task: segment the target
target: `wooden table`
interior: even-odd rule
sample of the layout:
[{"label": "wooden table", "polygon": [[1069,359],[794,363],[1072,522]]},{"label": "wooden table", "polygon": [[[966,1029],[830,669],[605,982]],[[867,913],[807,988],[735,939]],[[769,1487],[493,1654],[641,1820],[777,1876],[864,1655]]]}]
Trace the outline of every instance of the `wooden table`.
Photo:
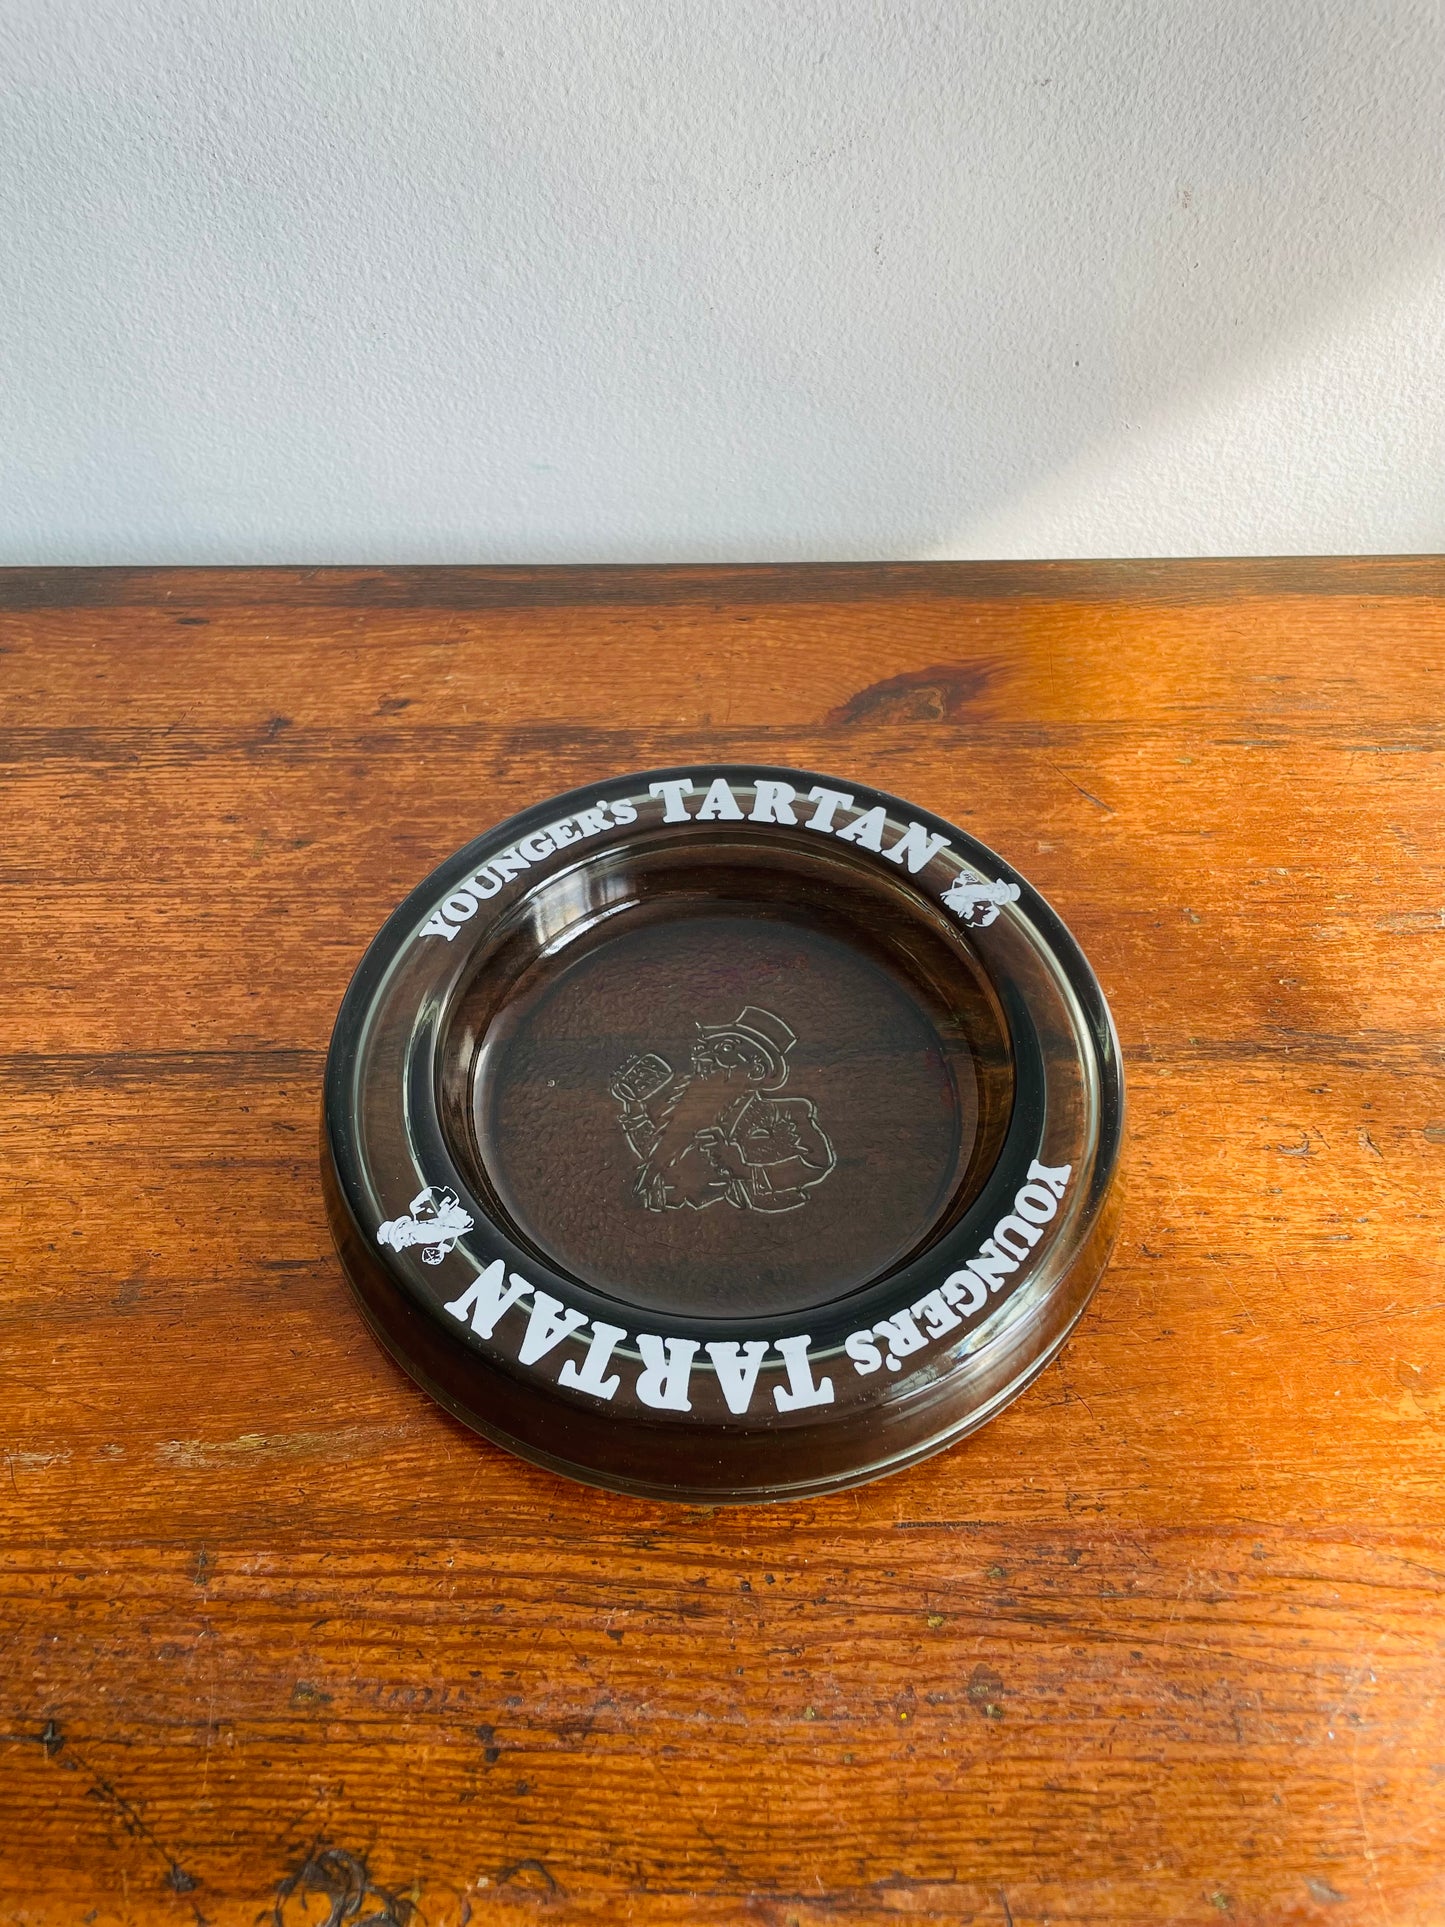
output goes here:
[{"label": "wooden table", "polygon": [[[38,1927],[155,1923],[838,1923],[1437,1923],[1445,1919],[1445,1279],[1442,1275],[1442,566],[1375,562],[567,570],[44,571],[0,575],[0,699],[4,706],[3,1405],[0,1409],[0,1921]],[[1115,1264],[1060,1362],[975,1441],[866,1491],[764,1511],[645,1505],[563,1484],[461,1431],[384,1358],[353,1312],[329,1243],[316,1179],[319,1076],[332,1018],[353,964],[389,907],[452,848],[522,804],[611,771],[712,758],[798,762],[886,786],[964,824],[1035,879],[1078,933],[1114,1005],[1130,1083],[1129,1203]]]}]

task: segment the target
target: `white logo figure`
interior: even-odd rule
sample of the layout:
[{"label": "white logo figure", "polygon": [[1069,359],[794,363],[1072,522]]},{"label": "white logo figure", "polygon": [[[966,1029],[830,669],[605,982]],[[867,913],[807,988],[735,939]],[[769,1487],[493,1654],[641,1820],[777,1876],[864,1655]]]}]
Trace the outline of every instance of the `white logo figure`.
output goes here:
[{"label": "white logo figure", "polygon": [[647,1210],[703,1209],[722,1200],[736,1207],[774,1213],[798,1208],[835,1167],[836,1155],[809,1098],[773,1096],[788,1080],[786,1057],[797,1040],[791,1028],[774,1014],[749,1004],[731,1024],[698,1027],[687,1072],[680,1075],[656,1052],[633,1057],[616,1074],[610,1090],[620,1106],[619,1121],[637,1163],[636,1194]]},{"label": "white logo figure", "polygon": [[943,902],[958,914],[963,923],[985,928],[996,920],[1003,906],[1019,899],[1020,885],[1002,881],[988,882],[960,875],[944,895]]},{"label": "white logo figure", "polygon": [[455,1247],[458,1239],[473,1228],[473,1219],[462,1207],[455,1193],[448,1189],[427,1188],[420,1192],[411,1202],[408,1216],[385,1222],[378,1227],[377,1242],[397,1250],[419,1245],[424,1247],[421,1253],[423,1263],[438,1265]]}]

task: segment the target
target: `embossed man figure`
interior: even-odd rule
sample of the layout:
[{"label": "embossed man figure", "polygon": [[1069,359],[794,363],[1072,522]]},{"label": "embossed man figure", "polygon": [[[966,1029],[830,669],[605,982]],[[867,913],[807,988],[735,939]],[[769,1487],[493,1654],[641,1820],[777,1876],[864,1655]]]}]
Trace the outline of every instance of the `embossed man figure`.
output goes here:
[{"label": "embossed man figure", "polygon": [[774,1096],[788,1079],[787,1054],[797,1041],[793,1030],[775,1014],[749,1004],[732,1024],[699,1027],[687,1074],[676,1077],[667,1061],[654,1053],[632,1059],[618,1073],[611,1090],[621,1106],[620,1122],[639,1166],[635,1191],[648,1210],[702,1209],[722,1199],[737,1208],[776,1212],[797,1209],[834,1168],[837,1157],[809,1098]]}]

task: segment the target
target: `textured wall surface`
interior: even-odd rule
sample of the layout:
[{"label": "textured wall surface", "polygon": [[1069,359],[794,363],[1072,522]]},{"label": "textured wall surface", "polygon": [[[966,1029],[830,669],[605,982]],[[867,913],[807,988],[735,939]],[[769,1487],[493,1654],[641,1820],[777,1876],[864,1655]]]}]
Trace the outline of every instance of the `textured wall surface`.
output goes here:
[{"label": "textured wall surface", "polygon": [[650,560],[1427,549],[1445,547],[1445,18],[1440,5],[1340,0],[1004,0],[966,6],[829,0],[599,0],[590,5],[487,4],[487,0],[15,0],[0,21],[0,561]]}]

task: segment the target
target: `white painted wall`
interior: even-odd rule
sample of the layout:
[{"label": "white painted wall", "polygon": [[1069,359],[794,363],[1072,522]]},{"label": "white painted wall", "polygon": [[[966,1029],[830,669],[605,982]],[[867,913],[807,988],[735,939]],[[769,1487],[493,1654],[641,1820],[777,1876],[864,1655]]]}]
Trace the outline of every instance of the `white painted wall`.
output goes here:
[{"label": "white painted wall", "polygon": [[1445,549],[1445,11],[1399,0],[545,0],[13,0],[0,13],[0,562],[750,559]]}]

